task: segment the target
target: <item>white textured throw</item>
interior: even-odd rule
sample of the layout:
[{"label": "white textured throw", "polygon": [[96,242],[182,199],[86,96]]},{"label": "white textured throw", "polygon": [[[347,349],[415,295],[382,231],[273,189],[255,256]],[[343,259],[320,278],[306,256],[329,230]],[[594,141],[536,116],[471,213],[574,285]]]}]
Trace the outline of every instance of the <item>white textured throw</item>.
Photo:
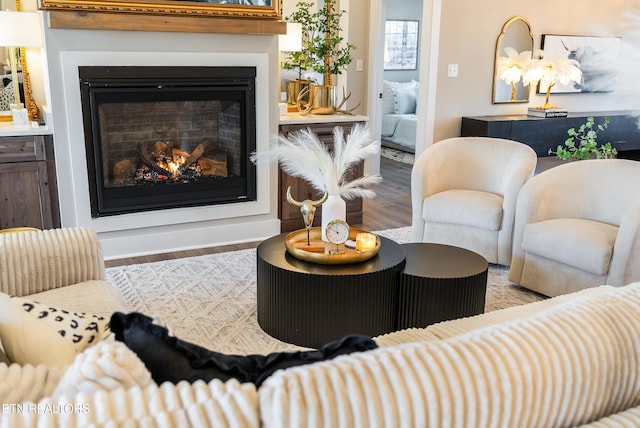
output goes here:
[{"label": "white textured throw", "polygon": [[247,428],[260,427],[256,387],[252,384],[240,384],[235,379],[224,383],[218,380],[213,380],[208,384],[199,380],[192,384],[181,382],[176,385],[165,383],[161,386],[152,385],[146,388],[137,387],[112,391],[101,391],[91,394],[80,393],[73,396],[65,396],[54,399],[48,398],[37,403],[39,411],[0,415],[0,428],[55,427],[134,427],[175,428],[186,427]]},{"label": "white textured throw", "polygon": [[54,396],[63,395],[74,395],[81,392],[89,394],[99,391],[108,391],[123,388],[127,389],[135,386],[146,387],[153,383],[149,372],[137,355],[121,342],[102,342],[87,349],[76,357],[72,365],[68,368],[54,392]]},{"label": "white textured throw", "polygon": [[295,368],[277,373],[266,381],[260,389],[260,408],[266,427],[486,427],[558,427],[584,424],[640,405],[640,283],[597,295],[582,297],[527,318],[492,326],[445,340],[401,345],[338,358],[332,361]]},{"label": "white textured throw", "polygon": [[25,365],[14,364],[8,365],[0,362],[0,404],[16,404],[26,402],[36,402],[45,397],[50,396],[63,375],[67,367],[61,366],[51,366],[39,365],[35,366],[27,364]]}]

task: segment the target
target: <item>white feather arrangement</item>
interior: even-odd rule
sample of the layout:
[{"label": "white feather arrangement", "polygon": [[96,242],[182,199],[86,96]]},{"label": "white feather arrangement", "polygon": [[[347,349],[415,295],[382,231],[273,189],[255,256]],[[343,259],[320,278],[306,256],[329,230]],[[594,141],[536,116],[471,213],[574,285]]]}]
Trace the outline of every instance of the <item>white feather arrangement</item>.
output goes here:
[{"label": "white feather arrangement", "polygon": [[[279,161],[281,169],[292,176],[301,178],[306,180],[318,191],[340,196],[346,199],[352,199],[357,197],[368,198],[373,198],[376,193],[366,187],[382,182],[381,175],[366,175],[349,181],[350,169],[363,159],[379,153],[379,149],[367,126],[360,124],[355,124],[352,128],[350,133],[345,137],[343,128],[339,126],[334,128],[334,151],[332,155],[322,141],[309,128],[292,133],[287,137],[279,135],[276,144],[272,144],[269,155],[271,159]],[[254,152],[251,156],[252,163],[257,160],[258,155]]]}]

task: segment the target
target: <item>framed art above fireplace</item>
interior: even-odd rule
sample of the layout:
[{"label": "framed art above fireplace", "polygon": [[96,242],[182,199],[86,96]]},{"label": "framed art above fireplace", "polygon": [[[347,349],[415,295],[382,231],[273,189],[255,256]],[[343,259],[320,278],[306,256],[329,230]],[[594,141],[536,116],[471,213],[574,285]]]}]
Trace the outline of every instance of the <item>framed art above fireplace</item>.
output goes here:
[{"label": "framed art above fireplace", "polygon": [[170,0],[155,0],[151,1],[133,0],[39,0],[39,8],[43,10],[54,10],[74,12],[130,13],[137,14],[195,16],[205,16],[239,18],[250,18],[282,20],[282,0],[218,0],[196,1]]}]

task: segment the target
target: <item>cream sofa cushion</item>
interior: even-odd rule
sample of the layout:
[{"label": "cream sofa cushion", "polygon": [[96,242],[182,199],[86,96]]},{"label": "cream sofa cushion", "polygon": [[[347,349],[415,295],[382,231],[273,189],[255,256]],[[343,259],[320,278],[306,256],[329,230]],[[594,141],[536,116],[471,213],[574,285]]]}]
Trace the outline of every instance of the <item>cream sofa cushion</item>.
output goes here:
[{"label": "cream sofa cushion", "polygon": [[640,426],[640,406],[638,406],[613,415],[608,416],[592,423],[580,426],[579,428],[636,428]]},{"label": "cream sofa cushion", "polygon": [[460,428],[474,426],[530,427],[577,426],[640,405],[640,345],[640,282],[599,294],[575,299],[530,317],[488,327],[440,341],[413,343],[356,354],[326,362],[280,371],[267,380],[259,390],[260,408],[265,427],[351,427],[355,426],[434,427]]},{"label": "cream sofa cushion", "polygon": [[500,229],[502,221],[502,213],[503,197],[493,193],[474,190],[448,190],[437,193],[425,199],[423,205],[423,219],[428,222],[458,224],[496,231]]},{"label": "cream sofa cushion", "polygon": [[404,343],[436,340],[443,339],[463,334],[489,326],[531,316],[573,299],[589,295],[595,295],[614,290],[614,287],[607,285],[600,286],[581,290],[571,294],[566,294],[527,304],[508,307],[474,316],[440,322],[431,325],[425,328],[412,328],[398,331],[375,337],[376,344],[381,347],[393,346]]},{"label": "cream sofa cushion", "polygon": [[585,219],[571,218],[559,218],[527,224],[524,229],[522,247],[524,251],[557,261],[597,275],[606,275],[609,270],[609,266],[619,227],[597,221]]}]

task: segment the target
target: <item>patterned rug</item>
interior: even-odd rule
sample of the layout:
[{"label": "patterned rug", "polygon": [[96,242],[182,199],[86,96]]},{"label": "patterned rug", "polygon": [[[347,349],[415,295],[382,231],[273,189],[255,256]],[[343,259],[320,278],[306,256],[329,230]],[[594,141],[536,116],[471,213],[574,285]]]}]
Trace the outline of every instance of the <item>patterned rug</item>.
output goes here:
[{"label": "patterned rug", "polygon": [[387,147],[381,147],[381,156],[397,161],[409,164],[413,164],[415,160],[415,156],[414,154],[391,148]]},{"label": "patterned rug", "polygon": [[[262,331],[257,322],[256,311],[256,249],[237,251],[149,263],[107,268],[107,281],[115,285],[121,292],[130,310],[157,317],[170,328],[175,336],[216,351],[234,354],[264,354],[272,352],[302,349],[273,338]],[[508,268],[490,265],[485,312],[544,299],[540,295],[511,284],[507,280]],[[375,232],[401,243],[409,241],[410,227]]]}]

